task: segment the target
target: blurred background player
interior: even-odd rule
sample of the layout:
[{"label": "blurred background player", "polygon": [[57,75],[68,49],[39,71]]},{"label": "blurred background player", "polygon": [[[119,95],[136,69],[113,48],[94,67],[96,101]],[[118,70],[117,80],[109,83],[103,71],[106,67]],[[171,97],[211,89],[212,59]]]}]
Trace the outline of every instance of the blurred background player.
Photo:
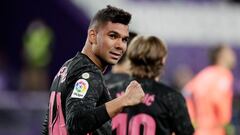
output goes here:
[{"label": "blurred background player", "polygon": [[233,79],[232,70],[236,63],[236,59],[235,54],[229,46],[225,44],[220,44],[211,50],[209,54],[210,58],[210,65],[201,71],[185,86],[184,90],[184,94],[186,98],[189,111],[191,119],[194,124],[196,128],[196,135],[226,135],[225,128],[230,122],[232,114]]},{"label": "blurred background player", "polygon": [[[115,85],[113,84],[120,82],[118,81],[122,81],[128,78],[129,77],[129,73],[130,63],[127,57],[126,56],[126,52],[121,58],[116,65],[113,65],[111,71],[106,74],[105,76],[105,80],[108,87],[109,88],[110,88]],[[133,32],[129,32],[129,37],[127,45],[129,45],[129,44],[133,38],[137,36],[137,33]]]},{"label": "blurred background player", "polygon": [[170,85],[171,86],[177,90],[179,90],[179,92],[182,92],[183,89],[186,84],[192,79],[193,75],[194,75],[192,70],[189,65],[183,64],[182,64],[178,66],[177,65],[173,72],[173,74]]},{"label": "blurred background player", "polygon": [[183,96],[175,90],[163,84],[155,81],[159,79],[159,76],[164,67],[167,54],[167,50],[163,42],[159,39],[157,37],[151,36],[148,37],[138,36],[131,42],[127,51],[127,55],[130,61],[130,71],[132,77],[127,80],[123,83],[115,85],[110,91],[115,97],[112,98],[118,97],[124,94],[124,90],[129,82],[133,79],[137,80],[141,85],[145,93],[145,96],[143,102],[137,106],[125,108],[122,113],[114,117],[112,121],[113,134],[122,135],[137,135],[141,134],[150,135],[169,135],[174,133],[177,135],[192,135],[194,131],[193,127],[190,120]]},{"label": "blurred background player", "polygon": [[25,90],[44,90],[48,89],[49,85],[48,70],[49,64],[51,60],[51,48],[54,37],[52,30],[44,21],[40,19],[35,19],[37,20],[32,21],[28,27],[23,38],[23,43],[24,47],[23,48],[22,57],[24,61],[24,65],[22,70],[21,73],[21,80],[19,84],[20,89]]}]

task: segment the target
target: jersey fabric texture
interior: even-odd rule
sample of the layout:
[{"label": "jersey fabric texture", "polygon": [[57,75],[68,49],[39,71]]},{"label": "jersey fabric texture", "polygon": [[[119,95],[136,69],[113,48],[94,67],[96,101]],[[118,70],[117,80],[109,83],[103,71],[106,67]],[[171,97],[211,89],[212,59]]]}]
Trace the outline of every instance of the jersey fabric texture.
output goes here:
[{"label": "jersey fabric texture", "polygon": [[52,83],[50,91],[51,92],[50,97],[48,112],[45,119],[44,124],[43,134],[56,135],[107,135],[111,134],[111,127],[110,118],[108,114],[104,103],[108,102],[111,98],[109,93],[106,87],[104,82],[102,73],[99,69],[87,56],[83,54],[78,52],[76,56],[66,62],[61,68],[58,73],[55,77]]},{"label": "jersey fabric texture", "polygon": [[123,110],[121,114],[119,114],[113,118],[112,123],[113,134],[122,135],[172,135],[173,131],[177,135],[192,135],[194,131],[185,103],[183,96],[175,90],[163,84],[150,79],[143,79],[131,78],[126,81],[122,81],[117,84],[113,88],[109,90],[113,98],[117,97],[124,93],[124,91],[131,80],[137,80],[141,85],[145,93],[145,96],[143,102],[136,106],[128,107]]},{"label": "jersey fabric texture", "polygon": [[104,76],[104,77],[107,87],[110,89],[119,83],[121,83],[121,81],[128,80],[129,76],[128,74],[124,73],[114,73],[110,72],[108,73]]}]

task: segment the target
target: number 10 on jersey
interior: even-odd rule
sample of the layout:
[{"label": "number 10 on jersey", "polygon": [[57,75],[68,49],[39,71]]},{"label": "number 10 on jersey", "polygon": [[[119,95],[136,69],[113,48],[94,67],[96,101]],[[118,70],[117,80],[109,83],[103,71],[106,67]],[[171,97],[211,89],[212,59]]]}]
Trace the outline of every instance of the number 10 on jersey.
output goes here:
[{"label": "number 10 on jersey", "polygon": [[155,121],[150,115],[142,113],[138,114],[134,116],[129,120],[129,124],[127,123],[128,117],[129,116],[125,113],[120,113],[112,119],[112,130],[116,130],[116,134],[119,135],[127,135],[127,125],[128,127],[128,135],[140,135],[140,130],[141,124],[143,127],[143,135],[155,135],[156,128],[156,124]]}]

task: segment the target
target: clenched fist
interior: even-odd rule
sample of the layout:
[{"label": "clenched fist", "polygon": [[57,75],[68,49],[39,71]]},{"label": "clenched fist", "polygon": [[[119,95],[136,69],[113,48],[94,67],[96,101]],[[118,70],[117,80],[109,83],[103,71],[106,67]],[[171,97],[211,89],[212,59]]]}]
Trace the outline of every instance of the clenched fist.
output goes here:
[{"label": "clenched fist", "polygon": [[124,101],[126,106],[130,106],[138,104],[141,102],[142,102],[142,101],[144,97],[144,92],[140,84],[136,81],[131,81],[127,88],[126,89],[124,96],[125,101],[124,99]]}]

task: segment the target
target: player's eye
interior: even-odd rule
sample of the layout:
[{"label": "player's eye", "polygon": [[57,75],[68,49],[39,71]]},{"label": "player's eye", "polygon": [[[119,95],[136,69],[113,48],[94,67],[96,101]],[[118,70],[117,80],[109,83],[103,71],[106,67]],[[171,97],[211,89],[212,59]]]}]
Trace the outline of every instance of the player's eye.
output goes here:
[{"label": "player's eye", "polygon": [[109,34],[109,37],[112,39],[116,39],[117,37],[117,35],[112,33],[113,34]]},{"label": "player's eye", "polygon": [[129,38],[127,36],[125,39],[124,37],[122,41],[125,43],[127,43]]}]

